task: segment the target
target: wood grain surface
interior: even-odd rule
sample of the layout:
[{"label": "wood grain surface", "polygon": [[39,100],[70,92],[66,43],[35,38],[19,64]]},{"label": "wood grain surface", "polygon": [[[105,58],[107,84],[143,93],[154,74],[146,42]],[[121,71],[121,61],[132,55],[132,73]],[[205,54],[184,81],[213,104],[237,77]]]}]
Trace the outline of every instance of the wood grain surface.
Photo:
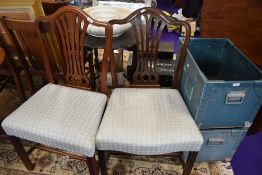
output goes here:
[{"label": "wood grain surface", "polygon": [[230,38],[233,42],[250,60],[261,68],[262,68],[262,19],[261,15],[262,7],[262,0],[239,0],[235,1],[221,0],[205,0],[203,2],[201,18],[201,37],[226,37]]}]

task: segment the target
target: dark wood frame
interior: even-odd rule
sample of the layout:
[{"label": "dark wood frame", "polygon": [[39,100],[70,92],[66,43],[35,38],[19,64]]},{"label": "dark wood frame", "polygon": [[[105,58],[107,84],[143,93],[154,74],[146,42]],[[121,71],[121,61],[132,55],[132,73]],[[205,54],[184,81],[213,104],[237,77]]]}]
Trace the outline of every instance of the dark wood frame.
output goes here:
[{"label": "dark wood frame", "polygon": [[[52,67],[48,58],[48,54],[47,50],[49,46],[46,46],[47,42],[45,42],[45,35],[47,31],[50,32],[50,30],[46,30],[45,26],[46,23],[50,23],[53,27],[55,19],[62,15],[68,14],[77,16],[79,18],[83,19],[84,23],[89,24],[95,25],[100,27],[104,27],[106,31],[106,41],[102,63],[102,68],[101,81],[100,92],[105,93],[107,92],[107,60],[109,49],[111,48],[112,34],[112,27],[110,24],[101,22],[94,20],[83,11],[75,7],[70,6],[66,6],[61,8],[52,15],[43,17],[36,18],[36,23],[39,27],[37,31],[38,35],[40,35],[41,41],[41,45],[44,49],[43,54],[45,70],[47,78],[50,83],[54,83],[55,81],[53,72]],[[56,153],[62,155],[66,155],[72,158],[84,161],[86,161],[91,175],[98,175],[98,167],[95,159],[95,155],[92,157],[85,157],[74,155],[58,149],[39,144],[37,144],[31,149],[26,152],[20,140],[20,139],[14,136],[8,136],[13,144],[16,151],[22,161],[28,170],[33,170],[34,166],[30,160],[28,156],[32,151],[36,148]],[[75,84],[71,82],[68,84],[64,84],[72,87],[79,88],[83,89],[79,84]],[[63,56],[67,57],[61,49],[60,51],[62,52],[59,59],[63,59]],[[69,71],[66,68],[64,75],[65,77]],[[88,86],[83,88],[86,89],[90,89]],[[72,52],[81,51],[77,49]],[[80,59],[85,59],[82,55]],[[64,28],[65,32],[68,29]],[[54,34],[59,35],[58,33],[52,33]],[[72,34],[71,37],[75,37]],[[72,58],[76,60],[76,57]],[[84,85],[81,82],[80,85]],[[64,79],[68,80],[67,78]],[[64,40],[64,38],[61,39]],[[84,44],[84,42],[81,43]]]},{"label": "dark wood frame", "polygon": [[[24,20],[12,19],[5,17],[1,17],[0,21],[10,41],[14,47],[15,48],[15,52],[18,58],[18,61],[21,66],[23,71],[24,71],[24,75],[26,79],[28,88],[30,92],[30,95],[33,95],[35,91],[35,87],[33,83],[33,77],[31,76],[35,75],[44,77],[43,63],[42,65],[40,61],[42,59],[38,57],[36,58],[38,59],[34,59],[33,51],[37,50],[41,52],[42,52],[44,48],[38,47],[34,50],[29,47],[28,45],[28,41],[26,37],[31,33],[35,38],[39,39],[37,35],[37,27],[34,21]],[[39,40],[32,40],[37,42]],[[29,61],[31,65],[32,66],[29,65],[28,61]],[[27,62],[26,55],[28,59],[28,60]],[[39,41],[38,44],[40,44]]]},{"label": "dark wood frame", "polygon": [[[107,74],[108,68],[107,57],[108,57],[107,53],[111,50],[112,34],[112,26],[107,23],[97,21],[93,19],[80,9],[72,6],[66,6],[61,8],[53,14],[49,16],[43,16],[36,19],[36,21],[40,28],[41,33],[44,39],[45,47],[48,43],[46,40],[45,34],[50,34],[52,41],[54,45],[63,46],[58,50],[63,50],[57,56],[60,63],[62,59],[67,59],[67,54],[65,54],[67,47],[74,47],[72,43],[66,43],[63,37],[59,37],[60,29],[62,32],[62,28],[55,28],[58,22],[54,20],[64,14],[64,8],[70,13],[78,13],[78,15],[81,15],[81,18],[86,20],[87,25],[90,24],[100,27],[104,27],[108,36],[106,36],[104,52],[105,53],[102,62],[102,69],[100,85],[100,90],[103,94],[107,92]],[[46,75],[48,78],[49,82],[55,82],[54,73],[49,61],[44,61],[45,66],[47,71]],[[61,64],[65,74],[66,80],[70,70],[65,65]],[[79,85],[77,82],[71,82],[66,86],[79,87]],[[75,48],[81,50],[83,53],[84,46],[84,42],[80,41],[82,45],[81,48]],[[71,62],[69,66],[76,66],[73,64],[79,64],[77,63]],[[51,53],[47,51],[47,53],[44,57],[47,59],[48,55]],[[91,88],[89,84],[83,88],[89,89]],[[77,76],[81,76],[83,72],[79,71]],[[73,51],[74,58],[77,58],[77,55],[74,55],[75,52]],[[71,38],[74,37],[71,33],[70,35]],[[51,50],[48,47],[47,50]],[[88,26],[83,26],[86,27]],[[94,64],[89,64],[92,65]],[[79,77],[82,78],[84,77]]]},{"label": "dark wood frame", "polygon": [[[12,76],[15,82],[15,85],[19,95],[20,95],[20,99],[22,102],[26,100],[26,98],[25,94],[23,90],[22,84],[19,76],[19,72],[15,69],[14,65],[10,62],[9,58],[6,58],[6,54],[4,49],[0,46],[0,67],[4,64],[6,64],[7,68],[0,68],[0,74],[3,75]],[[6,116],[10,114],[14,109],[13,107],[6,109],[5,112],[1,113],[2,114],[0,117],[0,124],[1,124],[3,120]],[[2,128],[2,126],[0,125],[0,134],[5,134],[5,133]]]},{"label": "dark wood frame", "polygon": [[[157,56],[160,39],[163,30],[165,25],[180,25],[185,27],[186,33],[183,46],[182,46],[181,50],[176,67],[175,74],[173,78],[173,87],[178,89],[185,60],[187,48],[189,43],[190,37],[190,27],[188,23],[183,21],[174,20],[165,15],[163,12],[158,9],[148,7],[137,10],[124,19],[120,20],[112,20],[108,22],[112,25],[117,24],[122,24],[131,23],[133,27],[136,38],[136,47],[135,51],[136,57],[136,69],[142,68],[141,64],[144,64],[142,59],[150,59],[150,63],[154,62],[153,66],[149,65],[151,69],[155,69],[156,61]],[[150,70],[145,70],[146,71],[135,72],[133,76],[133,81],[138,84],[139,88],[145,85],[147,87],[154,87],[157,83],[159,74],[154,73],[155,79],[143,80],[138,80],[136,76],[141,76],[148,73],[153,72]],[[111,150],[98,150],[98,153],[101,171],[102,171],[102,175],[107,175],[107,163],[109,153],[116,154],[130,154],[128,153],[118,152]],[[180,155],[180,159],[183,169],[183,175],[189,175],[191,171],[198,153],[194,151],[190,151],[186,162],[184,162]],[[153,35],[149,38],[151,27],[151,22],[154,21],[153,28]],[[146,24],[142,27],[141,17],[144,17]],[[158,30],[156,26],[160,25]],[[169,155],[173,155],[176,153],[171,153]],[[145,17],[149,14],[148,18]],[[114,52],[110,52],[111,55]],[[148,65],[146,62],[146,66]],[[148,75],[151,76],[151,74]]]},{"label": "dark wood frame", "polygon": [[[3,16],[7,16],[11,18],[24,19],[34,19],[36,15],[37,16],[44,15],[40,0],[21,0],[17,1],[0,1],[1,11],[1,17]],[[1,32],[3,32],[0,37],[1,43],[6,53],[6,59],[5,61],[6,67],[0,69],[0,74],[10,76],[12,76],[16,84],[15,85],[18,92],[22,100],[23,101],[27,100],[26,99],[25,93],[23,92],[23,88],[21,84],[19,75],[23,70],[21,66],[18,67],[17,64],[16,60],[14,61],[13,57],[16,56],[12,51],[14,49],[6,35],[6,31],[3,29],[1,24],[0,23]],[[13,66],[13,68],[10,67]],[[7,10],[6,12],[4,11]],[[30,86],[29,89],[31,88]]]},{"label": "dark wood frame", "polygon": [[[15,82],[15,85],[19,95],[20,95],[20,99],[23,103],[26,99],[26,96],[24,92],[19,74],[20,70],[16,69],[15,66],[15,65],[12,60],[9,59],[11,58],[6,58],[5,50],[4,49],[0,47],[0,52],[1,52],[0,56],[2,57],[3,61],[0,65],[5,63],[7,66],[7,68],[1,68],[0,70],[0,74],[6,75],[8,76],[12,76]],[[10,137],[10,140],[18,154],[20,155],[24,154],[24,148],[18,143],[22,143],[21,142],[17,142]],[[29,158],[27,157],[21,159],[27,169],[32,170],[33,168],[32,164],[29,163]],[[8,110],[5,112],[3,118],[1,118],[0,123],[1,124],[3,119],[14,110],[13,108]],[[6,134],[1,125],[0,124],[0,134],[6,135]],[[3,47],[6,47],[4,44]]]},{"label": "dark wood frame", "polygon": [[[6,34],[9,39],[11,43],[14,47],[13,52],[15,52],[18,58],[18,61],[21,66],[18,69],[18,71],[24,71],[24,75],[27,81],[27,85],[31,95],[33,95],[36,90],[35,86],[33,82],[33,76],[41,77],[44,83],[42,85],[47,82],[46,79],[47,79],[44,64],[44,56],[48,53],[46,52],[50,50],[54,52],[56,48],[50,43],[45,43],[48,48],[49,49],[45,49],[45,46],[41,42],[42,35],[38,32],[39,28],[38,24],[34,21],[28,20],[14,19],[3,17],[0,20],[1,23],[6,32]],[[50,53],[48,56],[49,61],[51,62],[53,73],[55,80],[62,79],[64,75],[56,61],[56,55]],[[34,43],[34,48],[30,48],[29,42]],[[15,61],[10,58],[9,62]],[[50,39],[47,35],[45,38]],[[8,48],[8,46],[5,47]],[[11,53],[8,54],[11,55]]]},{"label": "dark wood frame", "polygon": [[[161,34],[163,30],[164,25],[180,25],[184,27],[186,31],[185,34],[185,42],[181,50],[176,67],[175,75],[177,75],[173,77],[173,82],[172,86],[175,88],[178,88],[181,77],[183,66],[185,60],[186,50],[189,43],[190,35],[190,27],[188,23],[184,21],[180,21],[172,19],[166,15],[160,10],[156,8],[147,7],[137,10],[124,19],[120,20],[112,20],[108,22],[112,25],[117,24],[122,24],[131,23],[133,27],[135,35],[136,39],[136,47],[135,51],[136,57],[133,61],[134,61],[137,68],[139,63],[141,64],[142,59],[148,59],[149,56],[151,60],[158,58],[157,57],[158,48],[160,40],[160,36],[156,36]],[[142,24],[141,19],[140,21],[141,16],[147,15],[149,13],[151,14],[156,18],[157,22],[162,21],[163,25],[159,27],[159,31],[156,26],[155,26],[152,33],[156,35],[154,39],[154,37],[150,40],[149,36],[150,30],[150,24],[146,23],[146,32],[142,28]],[[134,83],[142,86],[147,85],[147,87],[157,84],[158,77],[159,75],[155,73],[154,75],[156,78],[150,81],[143,81],[145,80],[140,81],[135,78],[139,73],[135,71],[133,77]],[[141,37],[140,33],[146,33],[146,37],[142,37],[144,39],[140,39]],[[149,42],[155,42],[155,47],[149,44]],[[149,73],[149,70],[142,72],[142,74]],[[143,54],[147,54],[145,57],[138,52],[143,52]],[[133,26],[138,25],[137,29]],[[159,32],[157,31],[161,32],[156,34],[153,32]],[[146,43],[146,47],[142,46]],[[115,66],[110,65],[113,67]]]},{"label": "dark wood frame", "polygon": [[[0,68],[0,73],[1,75],[12,76],[15,82],[15,86],[18,93],[22,102],[26,100],[26,97],[19,74],[21,70],[21,69],[16,68],[15,64],[8,55],[9,54],[5,53],[6,47],[5,45],[2,45],[4,53],[4,55],[2,55],[4,58],[2,65],[5,64],[6,64],[7,67]],[[0,39],[1,41],[1,37],[0,35]],[[0,65],[1,67],[1,63]]]}]

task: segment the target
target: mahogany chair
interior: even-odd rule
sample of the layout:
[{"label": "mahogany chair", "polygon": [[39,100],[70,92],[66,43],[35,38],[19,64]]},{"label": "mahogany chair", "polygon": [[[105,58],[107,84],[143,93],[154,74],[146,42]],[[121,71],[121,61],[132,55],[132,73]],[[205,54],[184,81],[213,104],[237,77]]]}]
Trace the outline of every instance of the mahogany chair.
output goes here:
[{"label": "mahogany chair", "polygon": [[[6,81],[6,85],[11,81],[13,81],[10,79],[13,79],[15,84],[15,87],[20,97],[20,99],[22,102],[26,100],[26,96],[24,91],[23,88],[20,76],[21,69],[17,69],[17,68],[15,65],[15,64],[14,60],[10,59],[10,56],[5,52],[6,48],[6,46],[3,42],[2,43],[3,39],[0,34],[0,43],[1,51],[0,58],[1,56],[0,67],[0,75],[5,77]],[[1,89],[4,88],[5,87],[1,87]],[[5,86],[4,84],[3,86]],[[1,91],[0,89],[0,93]]]},{"label": "mahogany chair", "polygon": [[[17,52],[16,53],[17,58],[16,63],[13,57],[10,57],[9,60],[11,63],[12,61],[16,68],[17,73],[18,72],[22,71],[24,72],[24,76],[27,82],[27,85],[31,95],[34,93],[34,87],[32,77],[32,75],[29,70],[30,68],[35,67],[36,69],[40,69],[41,64],[38,64],[39,56],[39,55],[35,57],[35,55],[33,55],[31,51],[33,50],[37,51],[42,50],[39,48],[33,49],[34,47],[38,47],[39,43],[33,44],[33,47],[29,47],[32,46],[32,42],[30,41],[35,41],[36,37],[35,33],[36,27],[34,22],[32,21],[28,21],[25,23],[20,23],[17,21],[22,21],[24,20],[9,19],[6,17],[1,17],[0,21],[11,43],[14,47],[14,48],[13,52]],[[3,43],[4,46],[6,47],[7,55],[12,55],[12,53],[8,53],[9,49],[7,44]]]},{"label": "mahogany chair", "polygon": [[[58,42],[60,47],[60,52],[61,58],[58,63],[63,63],[65,81],[63,85],[58,85],[54,84],[54,79],[52,67],[45,51],[43,52],[44,62],[46,73],[49,83],[42,88],[2,122],[2,126],[5,131],[10,137],[15,146],[15,149],[29,171],[33,169],[33,165],[29,159],[19,139],[21,138],[35,142],[43,145],[37,145],[36,148],[39,148],[82,160],[86,160],[91,175],[98,175],[98,169],[94,155],[95,151],[95,136],[106,105],[107,97],[105,94],[107,90],[107,64],[108,52],[112,38],[112,29],[111,25],[94,20],[81,10],[75,7],[66,6],[61,8],[52,15],[38,18],[37,23],[40,27],[42,31],[46,31],[42,27],[50,24]],[[90,91],[90,76],[84,67],[86,67],[84,57],[84,45],[86,32],[88,25],[94,25],[100,27],[104,27],[106,32],[105,48],[102,63],[102,72],[100,78],[100,89],[96,92]],[[44,45],[46,37],[46,33],[41,33],[38,29],[38,33],[43,36],[40,43]],[[71,152],[74,154],[69,154],[62,152],[57,149]],[[76,155],[84,155],[84,158]]]},{"label": "mahogany chair", "polygon": [[[1,81],[0,90],[0,94],[5,87],[6,89],[7,84],[11,82],[8,81],[12,81],[11,79],[12,77],[15,82],[16,89],[20,97],[21,102],[25,101],[26,99],[26,97],[23,90],[21,81],[19,75],[14,66],[6,55],[5,51],[0,45],[0,75],[4,75],[4,79],[5,80]],[[18,107],[17,104],[12,103],[11,105],[7,103],[7,105],[3,107],[0,111],[0,123],[1,123],[3,119]],[[0,127],[0,134],[4,134],[2,131],[1,125]],[[1,99],[1,100],[4,104],[5,99]]]},{"label": "mahogany chair", "polygon": [[[16,51],[17,58],[19,65],[22,69],[25,77],[27,81],[27,85],[31,96],[35,91],[35,86],[33,82],[33,76],[37,76],[42,78],[43,82],[47,81],[46,80],[46,76],[44,68],[43,57],[45,49],[41,42],[41,36],[38,32],[38,27],[35,21],[13,19],[5,17],[2,17],[1,22],[5,30],[7,35],[10,40]],[[55,58],[51,58],[51,54],[49,58],[52,63],[53,69],[56,70],[56,74],[62,74],[57,70],[59,70],[58,65],[55,61]]]},{"label": "mahogany chair", "polygon": [[[194,162],[203,142],[203,138],[184,102],[178,90],[179,89],[145,88],[117,88],[113,90],[101,123],[96,138],[96,144],[98,151],[99,158],[103,175],[107,175],[107,155],[110,153],[144,155],[162,155],[185,152],[190,152],[186,162],[181,160],[183,168],[183,175],[189,175],[193,166]],[[143,8],[137,10],[124,19],[110,21],[111,24],[118,24],[131,23],[135,34],[136,40],[137,65],[136,70],[133,76],[134,82],[143,84],[147,87],[156,84],[158,80],[158,74],[156,71],[156,59],[161,35],[165,25],[183,25],[186,29],[186,35],[184,44],[178,57],[177,66],[174,78],[174,87],[178,88],[185,58],[186,52],[190,37],[190,26],[185,22],[172,20],[161,11],[154,8]]]}]

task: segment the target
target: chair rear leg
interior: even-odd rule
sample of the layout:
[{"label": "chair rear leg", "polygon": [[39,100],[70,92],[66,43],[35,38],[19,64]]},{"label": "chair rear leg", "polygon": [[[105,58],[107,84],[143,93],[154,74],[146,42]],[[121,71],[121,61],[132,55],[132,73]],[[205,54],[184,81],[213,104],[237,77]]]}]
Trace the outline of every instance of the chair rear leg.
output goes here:
[{"label": "chair rear leg", "polygon": [[190,175],[192,169],[197,156],[198,152],[189,152],[189,155],[188,155],[185,167],[185,169],[183,169],[183,175]]},{"label": "chair rear leg", "polygon": [[19,138],[13,136],[9,136],[9,138],[14,147],[14,148],[21,160],[24,164],[27,169],[31,171],[34,169],[34,166],[28,156],[26,151],[25,150],[22,143],[21,142]]},{"label": "chair rear leg", "polygon": [[99,62],[98,53],[98,49],[94,49],[95,61],[95,65],[98,72],[99,72]]},{"label": "chair rear leg", "polygon": [[116,62],[114,56],[113,50],[109,50],[110,54],[109,52],[110,62],[110,67],[112,82],[112,87],[116,88],[117,87],[118,87],[117,72],[117,67]]},{"label": "chair rear leg", "polygon": [[107,171],[107,161],[105,156],[105,152],[103,151],[99,151],[98,149],[99,164],[99,166],[101,170],[101,175],[107,175],[108,174]]},{"label": "chair rear leg", "polygon": [[29,93],[30,91],[30,96],[32,96],[33,95],[35,91],[35,87],[33,83],[33,78],[29,73],[28,71],[24,70],[26,79],[28,85]]},{"label": "chair rear leg", "polygon": [[15,69],[13,65],[15,65],[15,63],[13,63],[9,60],[9,56],[6,60],[6,63],[11,72],[12,75],[15,82],[15,85],[18,92],[22,101],[22,102],[26,101],[26,97],[25,92],[22,85],[21,79],[19,75],[19,71]]},{"label": "chair rear leg", "polygon": [[86,157],[87,160],[87,164],[89,168],[90,175],[99,175],[99,173],[97,163],[95,159],[95,156],[91,157]]},{"label": "chair rear leg", "polygon": [[16,88],[19,94],[20,98],[22,102],[26,101],[26,96],[23,88],[22,83],[19,77],[19,75],[15,74],[13,74],[13,76],[15,83]]}]

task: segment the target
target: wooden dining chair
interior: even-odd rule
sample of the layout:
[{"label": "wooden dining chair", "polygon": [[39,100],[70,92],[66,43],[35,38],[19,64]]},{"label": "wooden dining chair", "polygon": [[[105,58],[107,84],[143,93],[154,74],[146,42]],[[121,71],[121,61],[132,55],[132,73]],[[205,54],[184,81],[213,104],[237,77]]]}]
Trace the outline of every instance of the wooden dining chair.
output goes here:
[{"label": "wooden dining chair", "polygon": [[[107,90],[107,64],[108,52],[112,38],[112,28],[109,24],[100,22],[94,20],[83,11],[75,7],[67,6],[60,9],[50,16],[37,18],[37,23],[40,27],[39,34],[43,36],[40,43],[44,45],[46,38],[45,28],[41,28],[49,23],[56,35],[60,48],[61,59],[59,61],[63,61],[65,81],[62,85],[56,85],[54,80],[53,71],[47,52],[38,51],[43,54],[44,60],[44,64],[49,83],[38,91],[15,111],[2,122],[2,126],[4,130],[10,137],[19,156],[29,170],[33,170],[33,166],[19,139],[21,138],[41,144],[35,147],[39,148],[82,160],[86,160],[91,175],[98,175],[98,171],[95,158],[95,136],[106,105],[107,97],[105,94]],[[106,35],[105,46],[102,63],[102,68],[99,93],[90,91],[90,76],[86,70],[86,66],[84,58],[84,45],[86,32],[88,25],[93,25],[105,28]],[[59,151],[57,149],[71,152],[72,154]],[[83,154],[85,158],[77,156]]]},{"label": "wooden dining chair", "polygon": [[[17,57],[16,62],[18,63],[13,63],[18,65],[15,69],[20,69],[24,72],[24,76],[27,82],[27,88],[29,89],[31,96],[34,92],[34,88],[35,89],[33,84],[32,73],[34,69],[40,70],[38,69],[44,70],[40,67],[44,64],[39,64],[39,54],[37,57],[38,52],[35,52],[41,50],[41,48],[39,48],[39,44],[36,33],[36,27],[34,22],[32,21],[26,21],[22,20],[10,19],[4,16],[0,20],[1,23],[13,47],[12,52],[15,52]],[[9,50],[10,52],[9,46],[5,43],[3,43],[7,49],[6,48],[7,54],[7,55],[12,55],[12,53],[8,53]],[[15,62],[15,59],[11,56],[10,59],[13,59],[12,62]],[[18,21],[22,21],[21,23]]]},{"label": "wooden dining chair", "polygon": [[[23,88],[21,79],[20,74],[22,70],[22,69],[17,68],[14,60],[12,60],[6,51],[7,49],[7,47],[3,41],[3,39],[1,35],[0,36],[0,40],[1,54],[1,58],[2,60],[0,64],[0,76],[4,76],[5,78],[5,85],[0,85],[3,86],[7,86],[7,84],[13,81],[14,81],[14,85],[17,92],[20,98],[21,102],[25,101],[26,100],[26,96]],[[1,87],[2,90],[5,87]],[[1,93],[1,89],[0,91]]]},{"label": "wooden dining chair", "polygon": [[[9,84],[10,84],[14,81],[15,88],[17,91],[19,98],[20,96],[20,101],[18,98],[14,98],[14,100],[10,100],[10,98],[8,98],[2,99],[2,98],[6,97],[2,95],[1,100],[2,107],[1,105],[0,108],[0,124],[3,120],[3,119],[16,109],[19,106],[20,102],[24,102],[26,99],[25,93],[24,93],[19,73],[15,68],[15,66],[13,62],[11,62],[10,58],[8,58],[5,51],[4,47],[0,42],[0,83],[1,81],[0,88],[0,94],[4,92],[5,94],[4,89],[10,88]],[[0,125],[0,135],[4,134],[2,127]]]},{"label": "wooden dining chair", "polygon": [[[42,51],[46,51],[45,50],[41,42],[41,36],[38,32],[38,27],[35,21],[29,20],[24,20],[14,19],[3,17],[0,20],[2,25],[6,32],[7,36],[14,47],[13,53],[14,51],[17,56],[18,65],[24,73],[24,76],[26,80],[26,84],[28,89],[29,89],[30,95],[33,95],[36,90],[36,86],[40,86],[40,87],[46,83],[46,76],[44,68],[43,57]],[[61,70],[58,65],[55,58],[50,56],[54,56],[49,54],[49,58],[51,62],[56,78],[61,74]],[[42,78],[42,84],[34,84],[33,79],[34,76]],[[52,50],[52,47],[48,48]],[[15,58],[9,58],[14,59]]]},{"label": "wooden dining chair", "polygon": [[172,20],[161,11],[154,8],[143,8],[137,10],[124,19],[110,21],[111,24],[120,24],[131,23],[135,34],[136,40],[137,65],[133,78],[136,83],[144,84],[147,87],[157,83],[159,74],[156,71],[156,62],[158,49],[161,35],[164,28],[167,24],[174,25],[183,25],[186,29],[186,35],[184,44],[181,50],[181,54],[178,56],[177,67],[174,77],[174,89],[153,88],[117,88],[113,90],[96,137],[96,144],[98,151],[99,158],[103,175],[107,174],[107,158],[108,153],[144,155],[162,155],[185,152],[190,152],[186,162],[181,160],[183,171],[183,175],[189,175],[193,166],[195,160],[203,142],[202,136],[184,102],[178,90],[180,79],[190,35],[190,30],[189,25],[185,22]]}]

